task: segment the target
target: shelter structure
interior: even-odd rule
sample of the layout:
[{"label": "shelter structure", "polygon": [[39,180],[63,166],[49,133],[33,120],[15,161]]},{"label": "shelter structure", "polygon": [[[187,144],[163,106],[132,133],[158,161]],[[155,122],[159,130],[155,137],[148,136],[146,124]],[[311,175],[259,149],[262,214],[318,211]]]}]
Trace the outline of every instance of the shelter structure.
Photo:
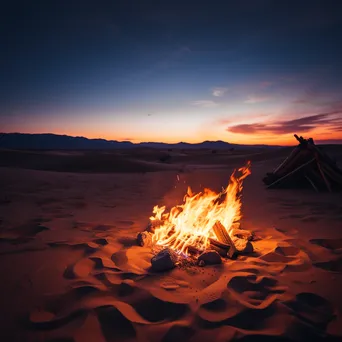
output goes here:
[{"label": "shelter structure", "polygon": [[299,143],[292,151],[288,157],[271,173],[267,173],[263,180],[267,187],[268,188],[300,188],[309,186],[313,188],[318,192],[323,191],[328,191],[330,192],[342,190],[342,171],[333,159],[316,146],[312,138],[304,139],[301,135],[300,137],[295,134],[295,136]]}]

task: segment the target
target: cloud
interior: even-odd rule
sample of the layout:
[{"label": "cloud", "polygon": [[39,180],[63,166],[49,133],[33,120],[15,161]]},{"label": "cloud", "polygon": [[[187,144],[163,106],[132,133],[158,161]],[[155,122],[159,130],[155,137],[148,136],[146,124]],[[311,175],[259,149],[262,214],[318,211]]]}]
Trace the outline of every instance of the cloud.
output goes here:
[{"label": "cloud", "polygon": [[223,96],[228,89],[226,88],[221,87],[217,87],[212,90],[212,95],[218,97],[219,97]]},{"label": "cloud", "polygon": [[211,100],[199,100],[197,101],[193,101],[192,104],[193,105],[206,108],[211,108],[219,106],[219,104]]},{"label": "cloud", "polygon": [[333,111],[335,112],[323,113],[314,115],[286,121],[276,121],[268,123],[262,123],[242,124],[230,126],[226,130],[233,133],[246,134],[275,134],[282,135],[280,134],[300,133],[312,131],[314,129],[318,126],[321,128],[326,128],[334,131],[338,130],[342,128],[342,116],[341,118],[342,111]]},{"label": "cloud", "polygon": [[252,96],[248,96],[247,100],[244,101],[244,103],[250,104],[254,104],[264,102],[268,100],[269,98],[265,96],[256,96],[250,95]]}]

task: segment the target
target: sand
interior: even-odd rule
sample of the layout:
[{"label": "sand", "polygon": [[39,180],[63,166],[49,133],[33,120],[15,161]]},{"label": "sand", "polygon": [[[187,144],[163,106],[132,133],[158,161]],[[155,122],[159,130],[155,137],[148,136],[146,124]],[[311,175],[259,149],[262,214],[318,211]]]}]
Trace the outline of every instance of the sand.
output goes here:
[{"label": "sand", "polygon": [[[226,184],[234,167],[243,163],[247,155],[199,153],[188,157],[188,164],[182,153],[176,153],[171,163],[162,165],[148,154],[144,163],[141,151],[137,160],[137,154],[127,157],[117,169],[114,163],[109,173],[45,171],[35,165],[26,164],[16,168],[9,166],[0,168],[1,189],[0,200],[0,247],[1,341],[75,341],[79,342],[126,341],[216,341],[317,341],[321,340],[340,341],[342,337],[342,194],[317,194],[310,190],[266,190],[261,180],[263,175],[279,162],[282,156],[273,152],[252,154],[252,175],[246,179],[243,194],[243,228],[253,231],[262,239],[254,243],[255,253],[214,266],[179,268],[163,273],[155,273],[150,270],[151,249],[137,246],[135,239],[138,232],[144,230],[154,205],[174,205],[181,202],[188,185],[196,192],[207,186],[217,191]],[[49,153],[57,158],[64,154]]]}]

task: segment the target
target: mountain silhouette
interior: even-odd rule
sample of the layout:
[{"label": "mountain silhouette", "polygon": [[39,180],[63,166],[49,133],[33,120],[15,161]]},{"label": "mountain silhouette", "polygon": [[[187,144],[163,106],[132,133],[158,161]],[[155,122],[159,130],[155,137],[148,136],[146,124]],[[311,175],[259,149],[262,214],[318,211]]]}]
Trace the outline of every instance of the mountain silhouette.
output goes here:
[{"label": "mountain silhouette", "polygon": [[205,142],[190,144],[192,143],[181,142],[173,144],[158,142],[144,142],[135,144],[129,141],[122,141],[99,139],[90,139],[83,137],[74,137],[66,135],[60,135],[47,133],[47,134],[6,133],[1,133],[0,136],[0,148],[11,149],[38,150],[86,150],[109,149],[127,149],[139,147],[143,147],[161,149],[171,149],[175,148],[182,149],[230,149],[232,148],[237,149],[247,147],[265,147],[268,145],[247,145],[233,144],[219,140],[217,141],[203,141]]}]

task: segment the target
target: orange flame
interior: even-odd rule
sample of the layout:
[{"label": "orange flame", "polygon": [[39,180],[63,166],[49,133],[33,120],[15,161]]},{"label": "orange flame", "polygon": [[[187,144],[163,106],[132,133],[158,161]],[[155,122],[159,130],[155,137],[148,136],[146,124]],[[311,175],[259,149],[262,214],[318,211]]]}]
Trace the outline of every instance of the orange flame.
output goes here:
[{"label": "orange flame", "polygon": [[153,212],[154,216],[149,217],[151,221],[158,220],[162,222],[155,230],[152,238],[154,243],[162,246],[169,247],[178,252],[188,255],[188,251],[189,245],[199,250],[204,250],[210,246],[209,238],[217,239],[212,228],[216,221],[220,221],[229,234],[233,222],[238,222],[241,218],[241,199],[242,183],[245,178],[251,173],[250,169],[251,163],[247,162],[246,166],[239,169],[240,175],[236,175],[236,169],[231,175],[228,186],[219,193],[206,189],[201,193],[193,194],[189,186],[187,193],[184,197],[184,203],[178,206],[172,208],[169,212],[165,212],[166,206],[159,207],[158,205],[153,208]]}]

